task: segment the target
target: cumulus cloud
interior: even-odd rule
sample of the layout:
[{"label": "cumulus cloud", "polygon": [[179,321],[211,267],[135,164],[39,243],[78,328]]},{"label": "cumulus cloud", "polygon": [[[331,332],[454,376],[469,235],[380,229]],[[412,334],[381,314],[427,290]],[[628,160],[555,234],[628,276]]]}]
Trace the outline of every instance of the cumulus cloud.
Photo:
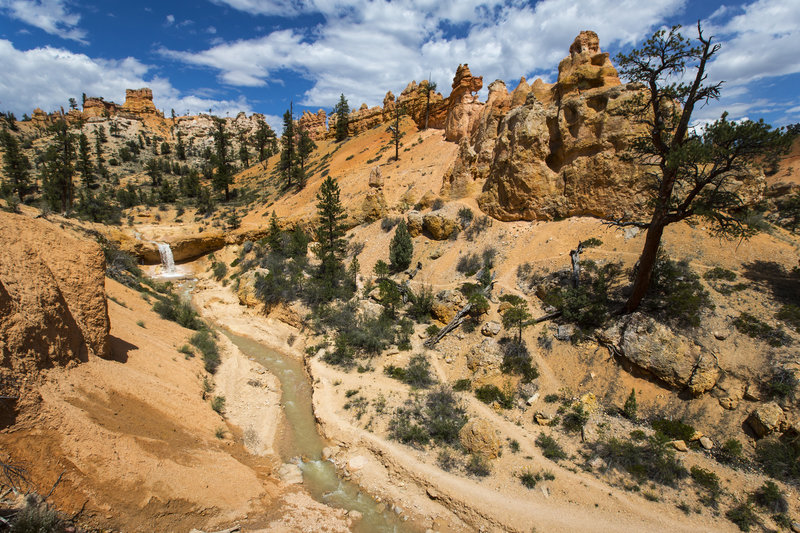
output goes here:
[{"label": "cumulus cloud", "polygon": [[411,79],[422,80],[430,76],[446,94],[457,64],[468,62],[474,72],[489,81],[498,78],[506,80],[532,74],[549,76],[580,30],[591,28],[598,32],[603,46],[622,45],[638,41],[666,18],[683,9],[686,0],[666,0],[658,2],[641,2],[637,0],[597,0],[579,5],[571,0],[542,0],[534,4],[511,0],[211,0],[251,14],[289,17],[303,13],[317,13],[325,22],[313,28],[280,29],[258,38],[221,43],[201,51],[161,50],[162,54],[188,64],[217,71],[221,82],[236,86],[263,86],[280,79],[282,71],[297,73],[314,83],[304,96],[302,105],[331,107],[343,91],[353,105],[380,103],[387,89],[400,90]]},{"label": "cumulus cloud", "polygon": [[168,112],[173,108],[178,114],[206,112],[210,109],[216,115],[235,114],[240,111],[251,112],[251,107],[244,97],[233,100],[220,100],[196,94],[185,94],[173,87],[169,80],[162,77],[147,75],[152,68],[134,58],[115,60],[95,58],[58,48],[44,47],[24,51],[16,49],[10,41],[0,39],[0,62],[4,67],[3,76],[0,76],[0,109],[14,111],[18,116],[31,112],[36,106],[51,111],[67,105],[70,97],[78,99],[83,92],[90,96],[102,96],[107,100],[124,103],[125,89],[132,88],[149,87],[153,89],[156,107]]},{"label": "cumulus cloud", "polygon": [[0,0],[0,9],[12,18],[19,20],[53,35],[86,44],[86,32],[78,27],[80,15],[69,11],[64,0]]}]

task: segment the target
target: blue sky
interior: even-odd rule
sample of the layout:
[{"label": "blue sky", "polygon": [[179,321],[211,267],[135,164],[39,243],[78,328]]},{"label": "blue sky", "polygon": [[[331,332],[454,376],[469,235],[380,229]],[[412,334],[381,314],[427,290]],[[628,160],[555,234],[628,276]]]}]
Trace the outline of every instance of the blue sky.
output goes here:
[{"label": "blue sky", "polygon": [[380,105],[387,89],[398,94],[410,80],[432,77],[446,97],[458,63],[469,63],[474,75],[483,75],[485,84],[500,78],[512,89],[521,76],[555,81],[557,64],[579,31],[587,28],[598,32],[602,49],[614,55],[635,46],[660,27],[683,23],[686,34],[693,34],[696,21],[702,18],[706,34],[714,34],[724,47],[711,67],[712,78],[725,81],[722,100],[697,112],[700,121],[715,118],[726,108],[733,118],[764,118],[777,126],[800,120],[800,0],[764,0],[733,2],[670,0],[544,0],[537,2],[514,0],[219,0],[140,2],[50,0],[0,0],[0,110],[10,110],[20,116],[38,106],[50,112],[84,93],[123,103],[125,88],[152,87],[157,107],[180,114],[204,112],[233,115],[239,111],[264,113],[275,126],[293,99],[296,112],[331,108],[343,92],[352,107]]}]

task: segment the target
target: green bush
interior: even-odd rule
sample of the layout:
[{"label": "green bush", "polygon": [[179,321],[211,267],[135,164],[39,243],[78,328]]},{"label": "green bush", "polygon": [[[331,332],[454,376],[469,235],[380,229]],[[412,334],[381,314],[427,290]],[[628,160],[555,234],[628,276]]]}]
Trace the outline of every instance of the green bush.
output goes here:
[{"label": "green bush", "polygon": [[771,481],[766,481],[761,487],[754,492],[753,496],[753,500],[756,504],[770,512],[776,514],[788,512],[789,506],[785,496],[777,484]]},{"label": "green bush", "polygon": [[678,481],[686,477],[688,473],[686,469],[676,457],[674,450],[668,447],[662,439],[655,437],[640,443],[614,438],[599,441],[589,444],[590,449],[605,461],[609,469],[622,470],[627,472],[638,481],[648,480],[670,486],[676,486]]},{"label": "green bush", "polygon": [[559,394],[549,394],[544,397],[544,401],[547,403],[555,403],[559,401],[560,401],[561,397]]},{"label": "green bush", "polygon": [[63,530],[64,524],[57,515],[56,511],[50,508],[47,504],[37,501],[34,496],[28,496],[26,500],[25,505],[16,515],[11,523],[10,533],[49,533]]},{"label": "green bush", "polygon": [[471,208],[465,207],[461,207],[458,211],[458,216],[460,223],[461,229],[467,229],[472,222],[474,218],[474,213]]},{"label": "green bush", "polygon": [[202,322],[192,307],[190,303],[185,301],[176,294],[170,294],[163,296],[157,294],[157,300],[153,306],[153,310],[157,313],[164,319],[176,322],[185,328],[198,330],[203,326]]},{"label": "green bush", "polygon": [[487,459],[480,455],[475,454],[470,457],[470,459],[465,466],[467,472],[478,477],[485,477],[491,474],[491,467]]},{"label": "green bush", "polygon": [[764,322],[748,312],[744,312],[732,322],[735,328],[740,332],[747,335],[752,338],[763,340],[771,346],[778,347],[791,344],[792,340],[781,328],[776,329]]},{"label": "green bush", "polygon": [[536,485],[540,477],[540,476],[529,471],[525,471],[518,476],[522,485],[529,489],[533,489]]},{"label": "green bush", "polygon": [[776,316],[780,320],[800,333],[800,306],[791,304],[786,304],[781,307]]},{"label": "green bush", "polygon": [[622,413],[624,417],[632,421],[636,420],[638,407],[636,398],[635,389],[632,388],[630,394],[626,400],[623,409]]},{"label": "green bush", "polygon": [[439,452],[437,456],[437,463],[441,469],[449,472],[450,471],[458,467],[459,463],[457,456],[454,455],[450,449],[444,449]]},{"label": "green bush", "polygon": [[740,503],[726,512],[725,516],[738,527],[740,531],[749,532],[751,527],[758,523],[758,518],[751,506],[747,503]]},{"label": "green bush", "polygon": [[225,398],[222,396],[213,396],[211,403],[211,408],[216,412],[221,415],[223,415],[225,411]]},{"label": "green bush", "polygon": [[340,334],[336,336],[334,343],[334,349],[324,354],[322,360],[328,364],[336,366],[340,366],[346,368],[350,368],[355,365],[354,355],[354,351],[344,335]]},{"label": "green bush", "polygon": [[471,380],[467,378],[463,378],[465,379],[460,379],[455,381],[453,385],[453,391],[467,391],[471,390]]},{"label": "green bush", "polygon": [[424,445],[432,440],[439,444],[454,444],[458,442],[458,433],[467,421],[466,413],[451,390],[442,386],[428,393],[423,403],[419,397],[407,401],[405,406],[397,409],[389,422],[389,437],[410,445]]},{"label": "green bush", "polygon": [[522,382],[530,382],[539,376],[538,369],[533,365],[531,356],[524,340],[520,343],[517,339],[503,338],[500,344],[503,357],[501,367],[502,372],[511,374],[522,375]]},{"label": "green bush", "polygon": [[477,253],[467,253],[459,258],[456,266],[456,270],[468,277],[474,276],[482,266],[482,262]]},{"label": "green bush", "polygon": [[679,420],[671,420],[663,418],[652,420],[651,424],[652,428],[657,432],[673,440],[682,440],[689,442],[695,433],[695,429],[690,425],[686,424]]},{"label": "green bush", "polygon": [[207,330],[201,330],[190,338],[189,342],[200,350],[204,364],[205,370],[211,374],[215,373],[220,363],[220,358],[217,345],[211,333]]},{"label": "green bush", "polygon": [[732,438],[725,441],[718,449],[715,454],[715,458],[720,462],[724,464],[734,464],[738,462],[742,459],[743,447],[740,441],[734,438]]},{"label": "green bush", "polygon": [[411,262],[413,254],[413,243],[404,221],[401,221],[397,226],[395,233],[390,243],[389,251],[390,267],[394,272],[400,272],[406,270],[409,266]]},{"label": "green bush", "polygon": [[720,267],[715,267],[707,271],[702,277],[707,280],[718,280],[727,281],[731,282],[736,280],[737,274],[731,270]]},{"label": "green bush", "polygon": [[699,276],[691,270],[689,264],[685,259],[677,262],[669,258],[666,253],[660,250],[654,268],[647,303],[650,308],[660,312],[665,320],[684,327],[696,327],[700,325],[701,319],[701,313],[705,310],[714,308],[708,292],[703,287],[699,280]]},{"label": "green bush", "polygon": [[227,266],[222,262],[214,262],[212,265],[212,272],[215,279],[219,281],[226,275],[227,271]]},{"label": "green bush", "polygon": [[767,438],[757,442],[755,452],[755,458],[765,473],[776,479],[788,481],[796,481],[800,480],[800,441],[796,440],[771,438]]},{"label": "green bush", "polygon": [[499,406],[505,409],[510,409],[513,405],[513,392],[509,390],[505,392],[500,389],[495,385],[490,384],[486,384],[475,390],[475,396],[482,402],[488,404],[497,402]]},{"label": "green bush", "polygon": [[699,498],[705,506],[716,508],[718,504],[718,499],[722,492],[722,489],[719,482],[719,477],[713,472],[702,468],[698,466],[693,466],[690,470],[691,477],[697,486],[704,490],[705,494]]},{"label": "green bush", "polygon": [[536,438],[535,443],[542,451],[543,456],[546,458],[556,462],[567,458],[567,454],[561,447],[557,441],[552,437],[541,432]]},{"label": "green bush", "polygon": [[430,285],[423,285],[417,293],[410,291],[408,295],[410,304],[406,311],[407,315],[418,323],[429,323],[434,301],[434,297],[432,289]]},{"label": "green bush", "polygon": [[384,369],[384,373],[393,378],[403,382],[416,388],[428,388],[435,383],[435,379],[431,376],[430,369],[430,364],[425,356],[421,354],[417,354],[410,359],[406,368],[402,368],[389,364]]}]

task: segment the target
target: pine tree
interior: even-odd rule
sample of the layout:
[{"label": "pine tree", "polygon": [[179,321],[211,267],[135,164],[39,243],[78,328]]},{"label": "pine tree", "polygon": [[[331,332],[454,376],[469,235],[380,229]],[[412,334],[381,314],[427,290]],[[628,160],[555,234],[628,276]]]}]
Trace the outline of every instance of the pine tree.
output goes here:
[{"label": "pine tree", "polygon": [[405,222],[401,221],[396,227],[395,234],[390,243],[389,251],[390,267],[395,272],[400,272],[406,270],[409,266],[411,262],[413,253],[413,244]]},{"label": "pine tree", "polygon": [[299,165],[296,170],[297,180],[299,188],[304,188],[306,181],[306,170],[305,165],[309,155],[316,149],[317,145],[311,138],[306,128],[299,127],[299,138],[297,144],[297,157]]},{"label": "pine tree", "polygon": [[240,131],[238,138],[239,146],[239,151],[238,155],[243,168],[246,168],[250,166],[250,156],[247,144],[247,139],[244,131]]},{"label": "pine tree", "polygon": [[30,183],[30,172],[31,165],[28,159],[21,150],[17,138],[4,128],[0,132],[0,146],[3,150],[3,169],[5,176],[7,185],[11,191],[17,194],[20,202],[22,202],[29,189]]},{"label": "pine tree", "polygon": [[342,258],[344,254],[346,243],[344,239],[345,229],[342,222],[345,218],[344,210],[340,200],[340,190],[338,184],[330,175],[323,182],[316,196],[317,202],[316,206],[319,219],[318,225],[315,230],[315,236],[318,243],[315,252],[320,261],[318,276],[323,285],[323,298],[327,300],[332,299],[343,273]]},{"label": "pine tree", "polygon": [[72,209],[74,198],[74,186],[73,179],[75,170],[74,163],[76,156],[74,142],[74,136],[69,131],[65,120],[60,120],[53,127],[55,132],[54,141],[48,148],[44,158],[44,164],[42,168],[42,180],[45,198],[51,208],[55,210],[61,209],[62,213],[67,213]]},{"label": "pine tree", "polygon": [[404,112],[399,106],[395,106],[395,121],[394,125],[388,127],[387,131],[391,133],[391,137],[394,145],[395,145],[395,161],[399,160],[399,148],[400,140],[403,135],[400,128],[400,115]]},{"label": "pine tree", "polygon": [[278,219],[274,210],[271,215],[269,226],[265,240],[271,251],[280,253],[282,245],[282,231],[278,223]]},{"label": "pine tree", "polygon": [[92,165],[90,148],[88,138],[82,131],[79,137],[77,169],[80,175],[83,186],[88,189],[93,187],[95,183],[94,168],[93,163]]},{"label": "pine tree", "polygon": [[277,149],[277,136],[270,126],[259,116],[258,122],[258,126],[252,138],[252,142],[255,148],[259,162],[263,162],[273,155]]},{"label": "pine tree", "polygon": [[284,130],[281,139],[282,149],[278,168],[285,180],[287,186],[291,186],[292,181],[296,174],[295,167],[297,161],[296,150],[295,127],[293,118],[291,104],[290,109],[284,114],[283,119]]},{"label": "pine tree", "polygon": [[637,415],[637,410],[638,410],[635,390],[636,389],[632,388],[631,392],[624,405],[623,410],[623,415],[630,420],[635,420]]},{"label": "pine tree", "polygon": [[96,161],[95,165],[97,174],[105,180],[108,180],[109,174],[107,167],[105,165],[105,159],[102,145],[105,138],[105,134],[102,125],[99,129],[95,127],[95,159]]},{"label": "pine tree", "polygon": [[428,129],[429,118],[430,104],[431,93],[435,93],[437,88],[437,84],[429,80],[425,80],[420,83],[419,90],[420,94],[425,94],[426,98],[426,105],[425,124],[424,129]]},{"label": "pine tree", "polygon": [[346,139],[349,135],[349,119],[350,109],[348,103],[343,94],[341,94],[339,103],[334,108],[332,112],[336,114],[335,133],[335,138],[338,143]]},{"label": "pine tree", "polygon": [[152,187],[158,187],[162,180],[162,174],[160,162],[155,158],[151,158],[145,165],[145,172],[151,179],[151,183]]},{"label": "pine tree", "polygon": [[184,161],[186,160],[186,153],[182,138],[182,132],[179,130],[176,135],[177,139],[176,150],[176,155],[179,160]]},{"label": "pine tree", "polygon": [[215,123],[214,139],[215,145],[215,159],[216,172],[213,177],[212,182],[215,189],[220,190],[224,190],[226,202],[230,200],[230,192],[229,187],[233,182],[233,170],[229,162],[230,134],[225,131],[225,122],[221,119],[215,117],[214,121]]}]

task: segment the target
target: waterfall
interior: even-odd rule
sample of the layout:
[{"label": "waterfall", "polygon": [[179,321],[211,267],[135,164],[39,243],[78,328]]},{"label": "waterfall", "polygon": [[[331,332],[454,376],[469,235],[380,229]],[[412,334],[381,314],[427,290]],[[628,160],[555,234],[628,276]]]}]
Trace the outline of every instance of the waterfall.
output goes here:
[{"label": "waterfall", "polygon": [[173,255],[169,244],[165,243],[156,243],[158,248],[162,264],[163,270],[162,274],[166,275],[175,274],[176,272]]}]

